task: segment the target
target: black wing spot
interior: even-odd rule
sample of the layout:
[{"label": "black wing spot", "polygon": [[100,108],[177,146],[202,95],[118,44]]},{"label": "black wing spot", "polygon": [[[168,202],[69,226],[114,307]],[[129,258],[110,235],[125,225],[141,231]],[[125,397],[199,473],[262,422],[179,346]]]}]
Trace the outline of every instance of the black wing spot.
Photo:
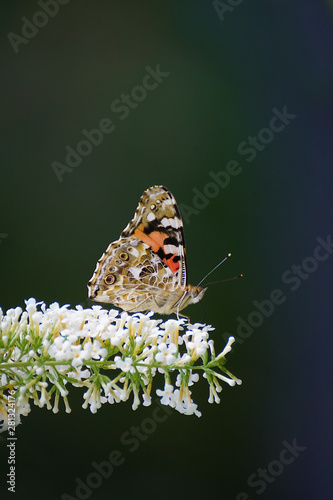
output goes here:
[{"label": "black wing spot", "polygon": [[152,232],[156,230],[158,230],[157,229],[159,225],[158,221],[156,219],[152,221],[149,221],[149,224],[145,227],[143,232],[148,235]]},{"label": "black wing spot", "polygon": [[161,259],[162,261],[166,256],[164,250],[162,248],[158,248],[160,249],[156,252],[157,254]]},{"label": "black wing spot", "polygon": [[164,245],[173,245],[178,247],[179,246],[179,242],[178,241],[175,237],[167,237],[164,241]]}]

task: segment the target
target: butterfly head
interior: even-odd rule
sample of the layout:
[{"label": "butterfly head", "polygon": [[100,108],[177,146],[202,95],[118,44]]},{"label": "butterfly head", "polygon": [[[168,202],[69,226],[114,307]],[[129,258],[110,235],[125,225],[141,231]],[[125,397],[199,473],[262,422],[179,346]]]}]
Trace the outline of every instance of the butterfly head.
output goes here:
[{"label": "butterfly head", "polygon": [[203,297],[204,294],[207,289],[207,287],[205,288],[199,287],[201,286],[196,286],[188,285],[189,301],[189,303],[196,303],[200,301]]}]

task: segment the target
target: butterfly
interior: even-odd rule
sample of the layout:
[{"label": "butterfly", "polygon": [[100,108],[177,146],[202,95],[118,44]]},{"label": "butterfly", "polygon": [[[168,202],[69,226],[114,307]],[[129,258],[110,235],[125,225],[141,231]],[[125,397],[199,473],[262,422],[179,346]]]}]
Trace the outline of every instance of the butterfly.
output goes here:
[{"label": "butterfly", "polygon": [[200,302],[207,288],[187,284],[187,273],[183,222],[175,198],[168,189],[163,186],[153,186],[144,191],[136,210],[133,218],[122,232],[118,240],[111,243],[98,261],[93,275],[88,284],[88,297],[92,300],[105,303],[111,303],[128,312],[151,311],[169,315],[175,312],[179,318],[179,312],[190,304]]}]

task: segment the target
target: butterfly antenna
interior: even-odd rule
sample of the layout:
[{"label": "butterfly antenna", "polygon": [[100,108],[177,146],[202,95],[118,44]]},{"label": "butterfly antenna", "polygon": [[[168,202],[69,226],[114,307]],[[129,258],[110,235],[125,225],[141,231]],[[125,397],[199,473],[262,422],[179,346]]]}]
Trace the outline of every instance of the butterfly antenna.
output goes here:
[{"label": "butterfly antenna", "polygon": [[242,274],[239,275],[231,278],[229,278],[222,280],[211,282],[207,283],[206,286],[213,285],[211,284],[221,283],[233,280],[240,278],[242,278],[245,276]]},{"label": "butterfly antenna", "polygon": [[199,282],[197,286],[200,286],[211,273],[212,273],[221,265],[229,258],[231,257],[231,253],[227,253],[229,254],[221,261],[210,271],[205,275],[203,279]]}]

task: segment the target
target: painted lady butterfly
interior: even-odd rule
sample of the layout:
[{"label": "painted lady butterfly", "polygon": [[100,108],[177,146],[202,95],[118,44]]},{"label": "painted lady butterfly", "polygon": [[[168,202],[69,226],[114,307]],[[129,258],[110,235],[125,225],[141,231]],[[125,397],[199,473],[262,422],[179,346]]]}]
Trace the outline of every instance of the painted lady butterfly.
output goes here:
[{"label": "painted lady butterfly", "polygon": [[96,302],[112,303],[126,311],[134,312],[150,310],[162,314],[178,313],[190,304],[196,303],[202,299],[206,289],[199,286],[187,285],[185,247],[183,224],[175,199],[168,189],[162,186],[152,186],[143,193],[133,218],[120,235],[119,239],[110,244],[97,263],[94,273],[88,284],[88,297]]}]

